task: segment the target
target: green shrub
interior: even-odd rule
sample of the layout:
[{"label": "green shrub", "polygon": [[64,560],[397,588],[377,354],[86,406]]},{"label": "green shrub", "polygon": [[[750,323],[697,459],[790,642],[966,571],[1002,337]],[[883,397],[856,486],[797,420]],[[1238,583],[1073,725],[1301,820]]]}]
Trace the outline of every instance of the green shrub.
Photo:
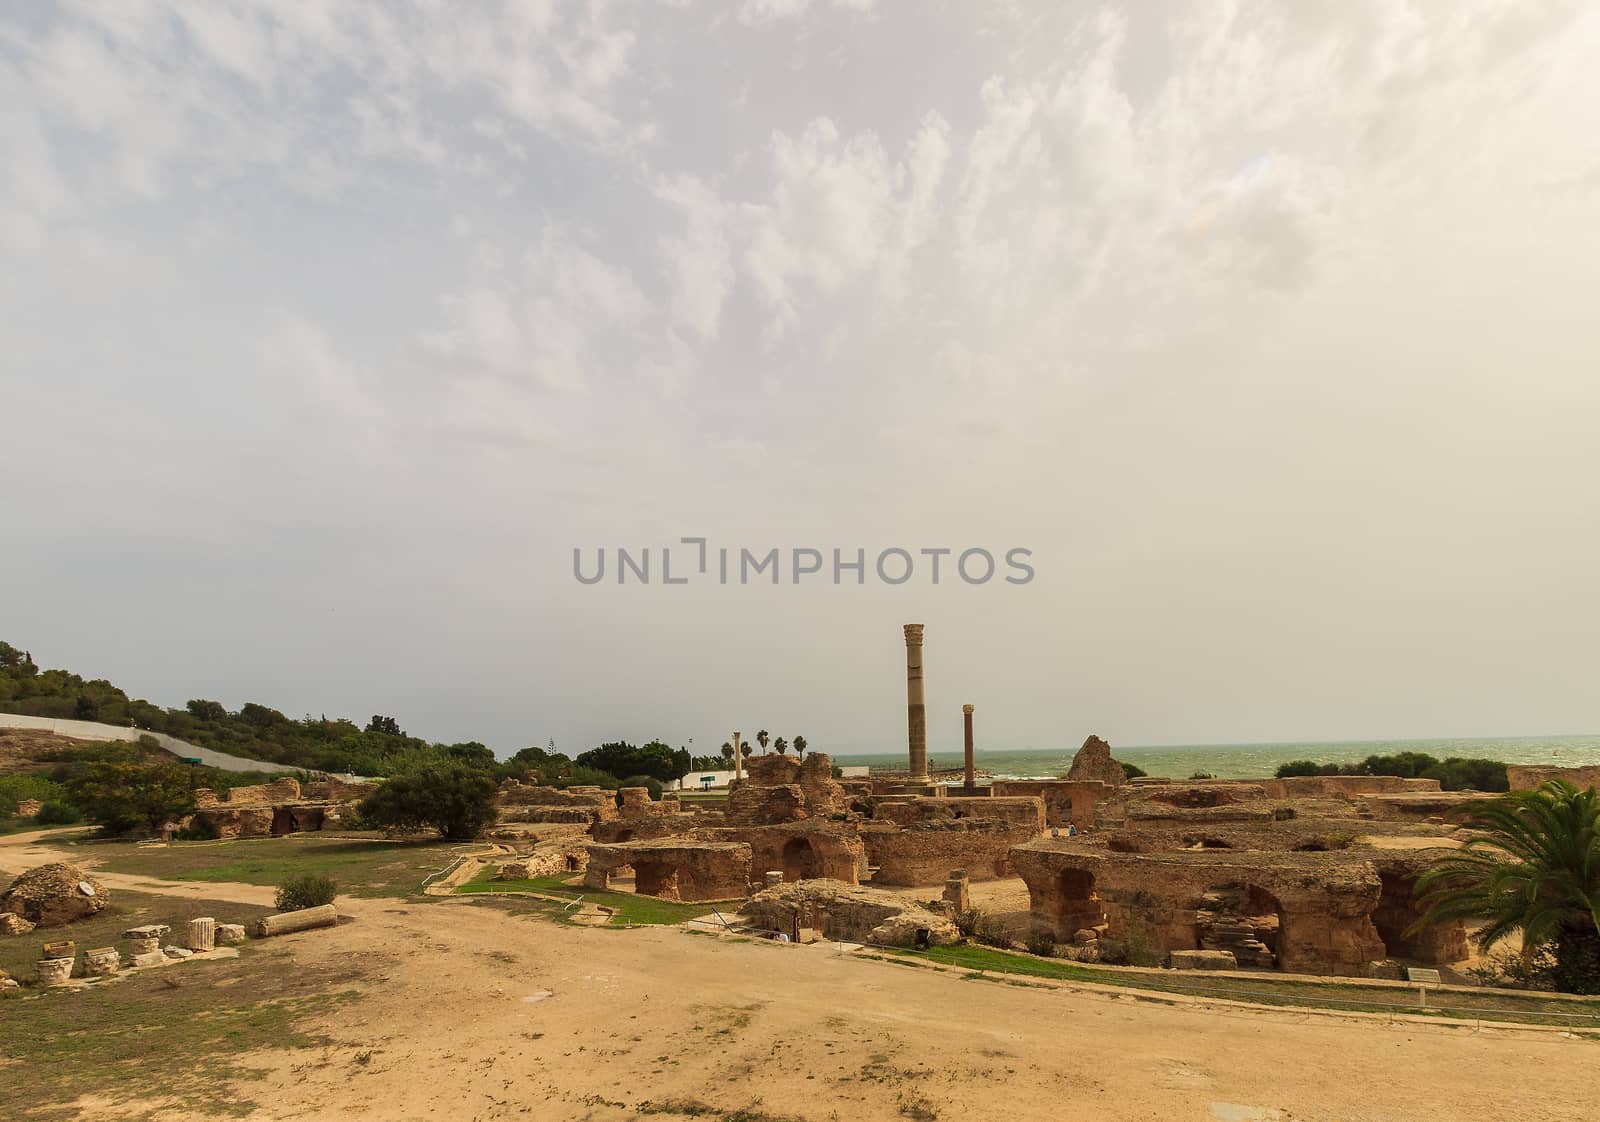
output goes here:
[{"label": "green shrub", "polygon": [[1189,776],[1189,780],[1209,780],[1215,778],[1214,774],[1204,771],[1196,771]]},{"label": "green shrub", "polygon": [[24,774],[0,776],[0,816],[14,812],[16,804],[29,799],[37,800],[41,803],[65,799],[65,790],[60,784],[40,775]]},{"label": "green shrub", "polygon": [[663,782],[656,778],[648,775],[635,775],[622,780],[620,786],[624,788],[631,787],[646,787],[649,791],[651,800],[660,801],[664,791]]},{"label": "green shrub", "polygon": [[1148,773],[1136,765],[1127,763],[1121,763],[1120,765],[1124,772],[1126,778],[1131,780],[1135,778],[1146,777]]},{"label": "green shrub", "polygon": [[76,807],[62,800],[51,800],[42,804],[41,808],[35,816],[34,823],[40,826],[56,826],[75,825],[83,822],[83,817]]},{"label": "green shrub", "polygon": [[1015,942],[1010,931],[1004,921],[997,916],[982,914],[977,921],[973,936],[979,943],[1001,949],[1013,949]]},{"label": "green shrub", "polygon": [[955,925],[962,936],[972,938],[976,933],[979,922],[983,917],[982,910],[975,908],[971,908],[956,913],[954,920]]},{"label": "green shrub", "polygon": [[1339,767],[1335,764],[1328,764],[1324,765],[1310,760],[1294,760],[1281,765],[1275,771],[1276,778],[1284,778],[1306,776],[1334,775],[1339,773]]},{"label": "green shrub", "polygon": [[317,874],[303,874],[286,879],[279,885],[274,903],[278,911],[285,912],[300,910],[330,904],[334,901],[337,891],[336,883],[328,876]]},{"label": "green shrub", "polygon": [[1044,957],[1056,957],[1056,941],[1053,933],[1045,930],[1031,930],[1025,939],[1024,944],[1029,953]]}]

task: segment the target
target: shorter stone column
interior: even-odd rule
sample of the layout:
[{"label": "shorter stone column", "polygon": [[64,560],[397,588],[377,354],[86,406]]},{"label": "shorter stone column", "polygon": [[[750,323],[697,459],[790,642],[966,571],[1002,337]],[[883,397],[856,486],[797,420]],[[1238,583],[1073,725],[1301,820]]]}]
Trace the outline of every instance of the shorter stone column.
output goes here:
[{"label": "shorter stone column", "polygon": [[97,977],[117,973],[121,967],[121,957],[116,948],[111,947],[86,950],[84,960],[84,972],[86,976]]},{"label": "shorter stone column", "polygon": [[784,883],[785,875],[782,870],[770,870],[765,872],[765,887],[770,888],[775,887]]},{"label": "shorter stone column", "polygon": [[246,931],[244,925],[232,924],[217,924],[216,929],[216,941],[218,945],[229,946],[243,944],[246,940]]},{"label": "shorter stone column", "polygon": [[63,958],[49,958],[37,960],[35,964],[35,975],[38,982],[45,986],[58,986],[66,983],[70,978],[75,959],[70,957]]},{"label": "shorter stone column", "polygon": [[215,943],[215,920],[211,917],[197,917],[189,922],[187,934],[187,948],[193,951],[202,952],[214,949]]},{"label": "shorter stone column", "polygon": [[943,894],[943,899],[950,907],[953,913],[957,914],[970,910],[969,877],[964,869],[951,870],[948,875]]},{"label": "shorter stone column", "polygon": [[170,926],[162,924],[153,924],[128,929],[121,934],[129,943],[129,954],[135,958],[155,952],[159,953],[161,939],[170,932]]}]

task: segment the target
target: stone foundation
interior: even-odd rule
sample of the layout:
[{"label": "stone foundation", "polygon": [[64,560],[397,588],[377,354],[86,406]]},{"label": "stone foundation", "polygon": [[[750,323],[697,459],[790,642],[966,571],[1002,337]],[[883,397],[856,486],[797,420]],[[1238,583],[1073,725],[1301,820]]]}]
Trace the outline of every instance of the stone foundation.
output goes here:
[{"label": "stone foundation", "polygon": [[740,914],[757,926],[795,936],[802,927],[809,927],[829,939],[897,946],[914,946],[921,942],[936,945],[960,941],[953,922],[893,893],[819,880],[784,884],[758,892],[740,908]]}]

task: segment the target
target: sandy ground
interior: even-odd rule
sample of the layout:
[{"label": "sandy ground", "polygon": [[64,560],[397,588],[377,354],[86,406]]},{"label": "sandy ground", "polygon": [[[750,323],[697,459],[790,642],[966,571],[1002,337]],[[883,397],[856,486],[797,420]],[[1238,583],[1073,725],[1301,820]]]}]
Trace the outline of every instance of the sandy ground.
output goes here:
[{"label": "sandy ground", "polygon": [[[1456,1028],[1202,1004],[1176,1006],[1098,992],[1026,988],[866,960],[834,947],[731,941],[664,928],[628,930],[561,926],[463,901],[415,904],[384,900],[341,901],[353,924],[274,940],[306,964],[359,959],[371,973],[360,999],[310,1026],[338,1042],[327,1049],[263,1052],[247,1058],[261,1075],[239,1091],[260,1105],[250,1119],[488,1120],[493,1119],[630,1120],[644,1101],[687,1100],[814,1122],[921,1119],[1266,1122],[1477,1122],[1488,1119],[1569,1122],[1593,1118],[1592,1075],[1600,1044],[1548,1032]],[[22,837],[0,840],[0,866],[18,867],[50,852]],[[207,896],[256,900],[262,888],[205,883]],[[85,1118],[119,1117],[109,1103],[83,1103]],[[144,1103],[161,1119],[188,1119],[186,1112]]]}]

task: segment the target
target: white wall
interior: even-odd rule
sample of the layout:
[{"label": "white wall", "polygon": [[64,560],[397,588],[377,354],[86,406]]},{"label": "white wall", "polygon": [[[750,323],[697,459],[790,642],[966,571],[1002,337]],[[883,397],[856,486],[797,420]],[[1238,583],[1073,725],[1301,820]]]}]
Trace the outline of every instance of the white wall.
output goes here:
[{"label": "white wall", "polygon": [[240,772],[282,770],[276,765],[261,761],[249,760],[188,743],[165,734],[142,729],[78,720],[0,713],[0,728],[28,729],[51,732],[68,738],[93,741],[119,741],[134,742],[143,736],[150,736],[165,750],[180,758],[199,758],[203,764],[223,770]]}]

